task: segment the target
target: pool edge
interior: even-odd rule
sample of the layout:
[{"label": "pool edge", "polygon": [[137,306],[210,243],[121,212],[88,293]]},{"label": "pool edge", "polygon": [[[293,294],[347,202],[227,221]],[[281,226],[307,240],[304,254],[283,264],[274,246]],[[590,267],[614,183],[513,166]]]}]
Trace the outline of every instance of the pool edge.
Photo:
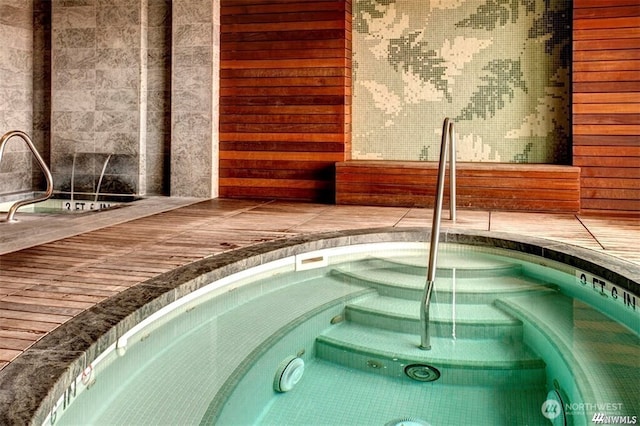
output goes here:
[{"label": "pool edge", "polygon": [[[208,283],[248,268],[309,251],[348,245],[381,242],[429,241],[430,228],[405,228],[385,227],[302,235],[284,239],[278,239],[225,252],[194,262],[145,281],[90,308],[49,333],[0,371],[0,382],[12,384],[11,389],[4,385],[0,391],[0,424],[40,424],[56,409],[55,404],[85,367],[129,329],[153,313],[183,296],[202,287]],[[554,241],[505,233],[449,229],[441,233],[440,241],[513,250],[560,262],[604,278],[638,295],[640,286],[637,280],[640,275],[639,268],[633,264],[605,254]]]}]

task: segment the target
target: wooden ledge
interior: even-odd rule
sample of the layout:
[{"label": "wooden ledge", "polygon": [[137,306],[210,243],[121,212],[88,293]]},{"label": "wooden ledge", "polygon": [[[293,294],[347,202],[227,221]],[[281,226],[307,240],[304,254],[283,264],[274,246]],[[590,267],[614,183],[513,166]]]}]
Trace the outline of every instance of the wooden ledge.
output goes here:
[{"label": "wooden ledge", "polygon": [[[503,210],[577,213],[580,209],[580,167],[540,164],[491,163],[477,163],[459,162],[457,166],[457,204],[460,208]],[[336,204],[433,207],[437,174],[437,162],[355,160],[336,163]]]}]

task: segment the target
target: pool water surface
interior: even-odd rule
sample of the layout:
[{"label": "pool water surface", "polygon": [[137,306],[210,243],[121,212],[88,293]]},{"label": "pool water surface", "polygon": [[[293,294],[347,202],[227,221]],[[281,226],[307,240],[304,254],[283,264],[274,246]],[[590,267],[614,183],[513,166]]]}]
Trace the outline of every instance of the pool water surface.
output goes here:
[{"label": "pool water surface", "polygon": [[[565,265],[519,253],[454,244],[442,244],[431,314],[432,351],[419,350],[419,307],[425,280],[427,252],[424,243],[383,243],[315,251],[285,258],[216,281],[168,307],[128,332],[85,369],[59,401],[47,420],[48,424],[386,424],[395,419],[418,419],[430,424],[546,424],[566,419],[568,424],[589,424],[598,403],[616,403],[617,414],[633,416],[638,403],[640,376],[639,314],[629,291]],[[280,363],[290,355],[305,360],[304,375],[291,391],[283,393],[273,391],[274,375]],[[404,375],[405,366],[416,363],[434,366],[442,375],[434,382],[418,382]],[[550,393],[557,395],[564,412],[550,414],[543,410]],[[593,279],[609,284],[594,291]]]}]

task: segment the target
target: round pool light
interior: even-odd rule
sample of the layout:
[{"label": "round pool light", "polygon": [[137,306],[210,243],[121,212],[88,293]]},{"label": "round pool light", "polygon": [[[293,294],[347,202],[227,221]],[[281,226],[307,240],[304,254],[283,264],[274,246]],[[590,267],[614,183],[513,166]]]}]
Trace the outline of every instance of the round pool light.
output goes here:
[{"label": "round pool light", "polygon": [[274,390],[278,392],[286,392],[292,389],[300,380],[304,372],[304,362],[301,358],[293,356],[289,356],[282,361],[276,372],[274,379]]}]

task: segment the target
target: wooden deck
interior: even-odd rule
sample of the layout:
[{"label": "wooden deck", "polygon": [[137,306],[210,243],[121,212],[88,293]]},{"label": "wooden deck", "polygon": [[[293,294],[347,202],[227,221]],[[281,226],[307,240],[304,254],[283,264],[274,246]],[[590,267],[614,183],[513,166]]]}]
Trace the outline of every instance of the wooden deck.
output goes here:
[{"label": "wooden deck", "polygon": [[[419,208],[350,206],[272,201],[230,200],[219,199],[199,202],[154,214],[136,212],[135,206],[83,217],[24,217],[20,224],[0,224],[0,288],[0,370],[44,335],[95,304],[126,289],[179,266],[216,254],[261,242],[303,234],[328,231],[386,226],[402,227],[431,226],[431,210]],[[444,227],[515,233],[546,238],[602,252],[640,264],[637,242],[640,238],[640,223],[637,218],[608,218],[567,214],[516,213],[473,210],[460,210],[457,223],[442,222]],[[171,199],[158,199],[156,203],[176,203]],[[117,218],[109,222],[109,214]]]}]

